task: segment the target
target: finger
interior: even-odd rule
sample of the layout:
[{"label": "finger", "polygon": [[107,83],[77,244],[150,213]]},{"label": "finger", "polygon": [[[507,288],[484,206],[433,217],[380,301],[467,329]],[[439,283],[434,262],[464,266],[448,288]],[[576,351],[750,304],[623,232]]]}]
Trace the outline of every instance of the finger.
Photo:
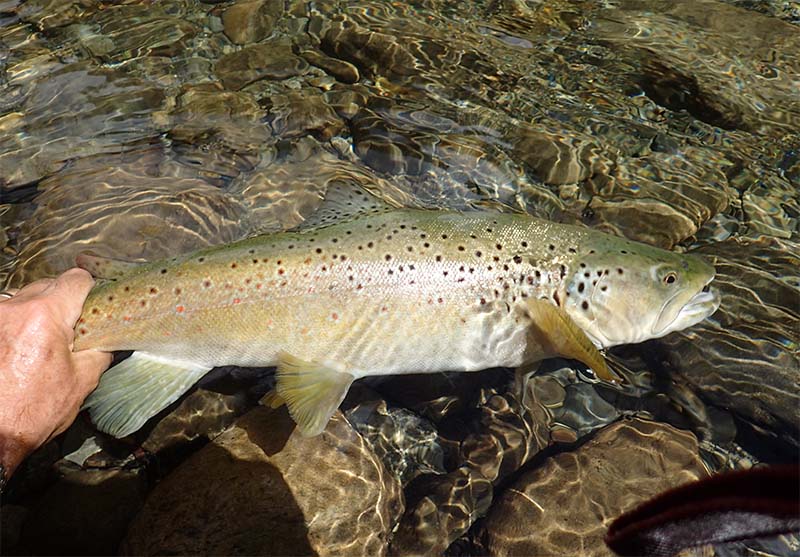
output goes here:
[{"label": "finger", "polygon": [[51,278],[43,278],[24,286],[20,289],[10,289],[6,291],[14,294],[12,298],[15,302],[21,302],[40,295],[44,293],[53,286],[55,280]]},{"label": "finger", "polygon": [[47,294],[53,297],[58,303],[56,309],[62,317],[67,327],[73,328],[81,313],[84,302],[95,281],[87,271],[78,268],[74,268],[67,271],[55,279],[55,283],[53,287]]},{"label": "finger", "polygon": [[113,357],[111,353],[103,352],[92,350],[84,350],[73,353],[73,362],[79,382],[84,390],[86,397],[96,387],[103,372],[108,368],[112,361]]}]

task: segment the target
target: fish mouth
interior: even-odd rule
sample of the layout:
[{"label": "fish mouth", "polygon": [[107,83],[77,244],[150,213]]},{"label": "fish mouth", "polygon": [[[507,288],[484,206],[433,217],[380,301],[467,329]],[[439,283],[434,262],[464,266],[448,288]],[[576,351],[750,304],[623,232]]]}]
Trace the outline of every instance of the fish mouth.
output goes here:
[{"label": "fish mouth", "polygon": [[714,313],[720,305],[720,296],[718,291],[710,286],[710,279],[700,291],[694,294],[687,302],[683,304],[679,311],[670,319],[671,310],[678,301],[676,296],[669,300],[664,306],[653,327],[652,332],[655,338],[661,337],[669,333],[695,325]]}]

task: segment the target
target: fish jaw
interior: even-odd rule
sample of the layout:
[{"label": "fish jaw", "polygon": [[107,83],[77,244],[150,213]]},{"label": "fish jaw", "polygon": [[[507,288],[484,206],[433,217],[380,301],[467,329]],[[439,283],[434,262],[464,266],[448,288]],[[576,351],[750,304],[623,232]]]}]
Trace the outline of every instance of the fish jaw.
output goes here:
[{"label": "fish jaw", "polygon": [[672,316],[672,312],[667,310],[667,304],[658,319],[654,324],[651,332],[652,338],[660,338],[672,332],[679,331],[697,324],[716,312],[720,305],[721,299],[718,290],[707,285],[704,289],[696,293],[685,303],[681,306],[676,315]]}]

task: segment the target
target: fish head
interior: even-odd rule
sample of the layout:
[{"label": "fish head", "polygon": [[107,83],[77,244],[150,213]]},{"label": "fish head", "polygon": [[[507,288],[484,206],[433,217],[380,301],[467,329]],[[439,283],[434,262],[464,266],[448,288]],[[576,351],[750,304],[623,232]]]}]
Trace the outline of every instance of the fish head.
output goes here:
[{"label": "fish head", "polygon": [[663,336],[696,324],[715,312],[720,302],[718,291],[709,286],[715,275],[714,267],[696,256],[676,253],[622,239],[608,237],[579,256],[571,267],[571,275],[565,285],[564,309],[598,347],[603,348],[623,344],[635,343]]}]

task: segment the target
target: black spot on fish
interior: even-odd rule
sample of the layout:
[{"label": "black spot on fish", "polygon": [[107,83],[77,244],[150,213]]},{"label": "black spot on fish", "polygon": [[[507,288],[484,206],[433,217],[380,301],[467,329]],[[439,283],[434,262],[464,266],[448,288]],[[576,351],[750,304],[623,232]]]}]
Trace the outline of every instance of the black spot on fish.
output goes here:
[{"label": "black spot on fish", "polygon": [[618,268],[617,270],[618,274],[622,275],[624,272],[622,268]]},{"label": "black spot on fish", "polygon": [[518,255],[515,255],[513,258],[514,263],[516,264],[520,264],[522,261],[522,257]]},{"label": "black spot on fish", "polygon": [[582,281],[578,286],[578,292],[581,293],[583,292],[585,288],[585,285]]},{"label": "black spot on fish", "polygon": [[528,243],[526,241],[522,241],[521,243],[521,247],[526,248],[528,247]]},{"label": "black spot on fish", "polygon": [[588,310],[589,305],[587,301],[583,301],[581,305],[581,306],[583,310]]},{"label": "black spot on fish", "polygon": [[551,243],[548,247],[548,248],[550,251],[554,251],[555,250],[555,246],[552,244]]}]

